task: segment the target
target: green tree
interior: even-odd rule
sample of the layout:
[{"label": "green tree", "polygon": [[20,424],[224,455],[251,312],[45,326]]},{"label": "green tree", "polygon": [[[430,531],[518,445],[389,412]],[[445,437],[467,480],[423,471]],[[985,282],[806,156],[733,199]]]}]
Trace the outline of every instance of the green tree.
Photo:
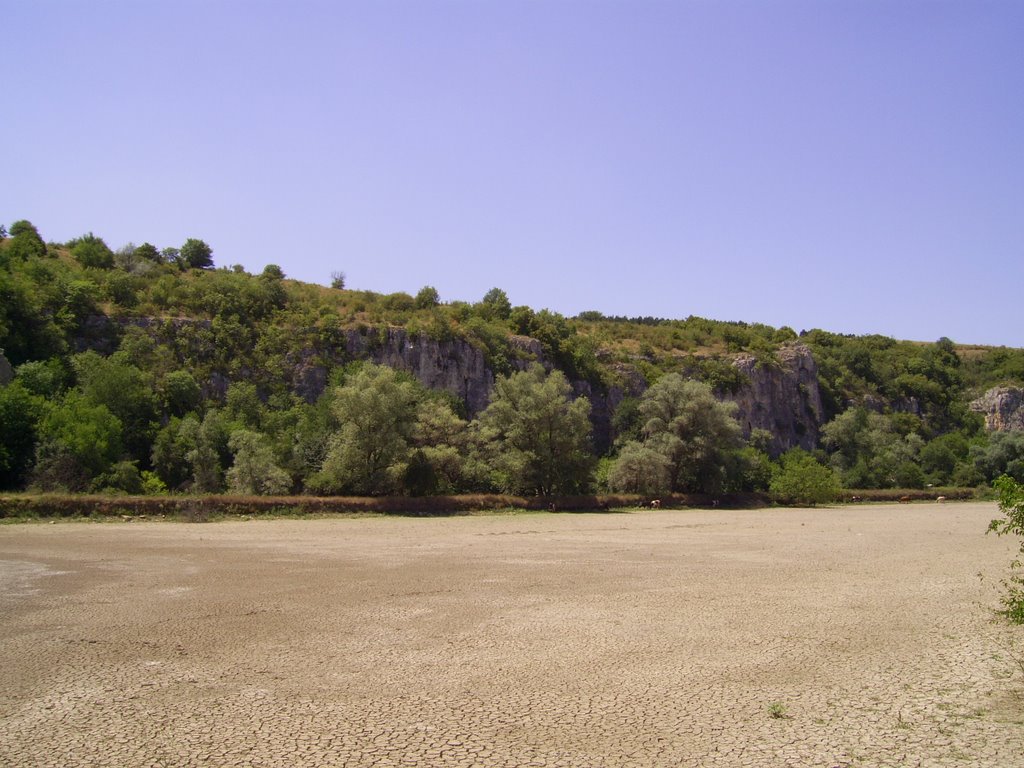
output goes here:
[{"label": "green tree", "polygon": [[44,361],[32,361],[24,363],[16,369],[16,379],[27,391],[45,398],[55,398],[66,389],[69,383],[69,373],[66,361],[58,357],[54,357]]},{"label": "green tree", "polygon": [[13,262],[5,269],[0,259],[0,345],[11,364],[16,366],[27,361],[48,358],[62,353],[66,346],[62,313],[64,278],[49,261],[30,263]]},{"label": "green tree", "polygon": [[179,257],[186,267],[194,269],[206,269],[213,266],[212,251],[211,247],[201,239],[189,238],[182,246],[180,250]]},{"label": "green tree", "polygon": [[751,445],[747,445],[734,454],[735,463],[730,472],[732,480],[728,489],[732,491],[749,492],[768,490],[773,471],[774,465],[768,453]]},{"label": "green tree", "polygon": [[143,479],[135,461],[123,460],[114,463],[108,470],[94,479],[92,485],[93,490],[109,493],[121,493],[137,495],[143,493]]},{"label": "green tree", "polygon": [[98,305],[100,297],[99,287],[90,279],[72,279],[61,283],[62,295],[62,304],[57,313],[56,320],[66,331],[75,332],[82,328],[88,318],[101,314]]},{"label": "green tree", "polygon": [[43,416],[40,422],[38,456],[34,476],[36,483],[45,489],[62,489],[70,491],[87,490],[91,479],[107,471],[113,463],[121,458],[123,451],[123,424],[104,404],[96,404],[76,390],[71,390]]},{"label": "green tree", "polygon": [[495,319],[508,320],[511,314],[512,307],[507,295],[502,289],[496,287],[491,289],[486,293],[478,306],[481,315],[488,319]]},{"label": "green tree", "polygon": [[[117,269],[130,274],[143,274],[147,271],[152,268],[153,264],[151,260],[144,258],[139,246],[130,242],[115,251],[113,255],[113,264]],[[148,246],[154,250],[153,246]]]},{"label": "green tree", "polygon": [[640,439],[642,425],[640,420],[639,397],[625,396],[615,408],[611,422],[613,437],[613,444],[622,445],[627,442]]},{"label": "green tree", "polygon": [[259,277],[269,280],[277,281],[285,279],[285,274],[280,266],[276,264],[267,264]]},{"label": "green tree", "polygon": [[164,258],[158,249],[150,243],[145,242],[135,248],[133,256],[137,259],[147,261],[156,264],[160,264],[164,262]]},{"label": "green tree", "polygon": [[111,269],[114,265],[114,254],[104,241],[91,232],[67,243],[72,255],[82,266],[102,269]]},{"label": "green tree", "polygon": [[157,408],[151,381],[139,368],[123,361],[120,355],[103,357],[91,350],[75,356],[72,361],[82,395],[89,402],[104,406],[118,418],[124,429],[123,438],[130,457],[147,465],[150,459],[153,437],[157,427]]},{"label": "green tree", "polygon": [[729,484],[730,455],[742,445],[741,430],[734,416],[736,407],[734,403],[717,401],[709,385],[702,382],[684,379],[674,372],[663,377],[645,392],[639,405],[644,444],[663,455],[669,463],[669,477],[672,491],[717,493]]},{"label": "green tree", "polygon": [[163,379],[159,388],[162,403],[167,412],[173,416],[183,416],[189,412],[195,410],[201,404],[201,389],[192,374],[185,370],[170,371]]},{"label": "green tree", "polygon": [[305,480],[309,490],[314,490],[310,483],[322,467],[330,447],[333,436],[340,426],[331,408],[331,392],[327,391],[321,395],[313,406],[301,406],[291,442],[291,458],[288,468],[292,474]]},{"label": "green tree", "polygon": [[42,240],[36,227],[29,220],[18,220],[11,225],[9,233],[11,238],[27,235],[38,239],[41,244]]},{"label": "green tree", "polygon": [[1011,563],[1012,575],[1005,581],[1006,593],[1003,598],[1004,614],[1008,619],[1017,624],[1024,624],[1024,578],[1020,571],[1024,566],[1024,485],[1005,475],[996,480],[994,484],[998,498],[1000,511],[1003,517],[992,520],[988,530],[999,535],[1013,535],[1021,538],[1018,557]]},{"label": "green tree", "polygon": [[985,480],[990,482],[1002,475],[1008,475],[1019,482],[1024,482],[1024,431],[1013,430],[1011,431],[998,431],[990,434],[986,443],[973,444],[969,450],[969,455],[977,469]]},{"label": "green tree", "polygon": [[231,454],[229,442],[231,423],[224,413],[216,409],[211,409],[206,414],[201,423],[191,419],[185,419],[182,424],[187,431],[182,440],[193,447],[185,454],[192,471],[192,489],[204,493],[217,493],[224,489],[224,475],[223,468],[231,463]]},{"label": "green tree", "polygon": [[822,442],[831,452],[830,464],[840,473],[843,486],[850,488],[908,487],[901,484],[910,481],[914,486],[923,484],[924,478],[917,465],[919,454],[925,442],[917,433],[900,434],[900,414],[886,415],[873,412],[861,407],[854,407],[840,414],[821,428]]},{"label": "green tree", "polygon": [[[185,489],[193,479],[192,467],[188,458],[190,452],[195,450],[201,423],[195,414],[190,414],[183,419],[173,415],[159,431],[154,439],[151,457],[153,469],[166,488],[176,491]],[[182,423],[188,421],[188,427]]]},{"label": "green tree", "polygon": [[414,427],[420,391],[410,379],[385,366],[366,363],[333,391],[333,411],[341,427],[333,437],[320,472],[311,482],[313,487],[321,491],[376,495],[396,492],[401,489],[410,453],[410,438]]},{"label": "green tree", "polygon": [[440,297],[436,288],[428,285],[420,289],[415,298],[415,305],[417,309],[427,309],[438,306],[440,302]]},{"label": "green tree", "polygon": [[609,469],[608,483],[612,491],[642,494],[660,494],[669,491],[671,486],[670,472],[671,468],[669,459],[653,447],[638,441],[631,441],[626,443]]},{"label": "green tree", "polygon": [[787,452],[780,457],[780,466],[773,476],[769,486],[770,493],[776,501],[791,504],[800,504],[813,506],[831,502],[838,498],[840,487],[838,480],[833,470],[819,463],[812,455],[798,448]]},{"label": "green tree", "polygon": [[172,417],[153,439],[152,463],[159,480],[171,490],[190,490],[202,493],[216,493],[223,490],[223,468],[232,462],[232,454],[229,445],[229,438],[232,427],[226,416],[219,409],[210,409],[201,420],[195,413],[190,413],[183,418]]},{"label": "green tree", "polygon": [[34,462],[37,437],[37,424],[44,411],[44,399],[16,381],[6,386],[0,386],[0,489],[7,490],[19,488],[23,485]]},{"label": "green tree", "polygon": [[894,486],[898,488],[915,489],[925,488],[926,478],[919,464],[911,460],[905,460],[897,465],[893,474],[894,480]]},{"label": "green tree", "polygon": [[968,457],[970,444],[966,436],[959,432],[953,432],[936,437],[923,446],[919,456],[922,470],[925,474],[928,481],[936,485],[946,485],[950,483],[958,465]]},{"label": "green tree", "polygon": [[287,473],[275,463],[273,452],[264,435],[254,431],[243,429],[234,431],[229,438],[229,447],[234,456],[233,465],[227,470],[226,477],[228,489],[231,493],[250,495],[280,495],[288,492],[291,486],[291,480]]},{"label": "green tree", "polygon": [[253,429],[259,428],[264,408],[255,385],[247,381],[236,381],[229,385],[226,395],[225,412],[229,419],[241,426]]},{"label": "green tree", "polygon": [[39,258],[46,255],[46,245],[35,226],[26,220],[20,220],[13,223],[9,231],[10,241],[5,244],[3,255],[17,258],[23,261],[32,258]]},{"label": "green tree", "polygon": [[468,449],[469,434],[467,422],[457,414],[448,400],[438,396],[427,396],[419,403],[411,443],[413,451],[405,477],[405,484],[411,495],[425,495],[435,493],[455,493],[465,485],[465,455]]},{"label": "green tree", "polygon": [[497,380],[488,406],[479,417],[479,426],[486,450],[486,462],[494,472],[498,486],[507,491],[532,493],[541,495],[575,493],[588,488],[592,461],[589,445],[591,427],[589,419],[590,403],[586,397],[572,398],[572,390],[564,375],[556,370],[549,374],[537,363],[528,369]]}]

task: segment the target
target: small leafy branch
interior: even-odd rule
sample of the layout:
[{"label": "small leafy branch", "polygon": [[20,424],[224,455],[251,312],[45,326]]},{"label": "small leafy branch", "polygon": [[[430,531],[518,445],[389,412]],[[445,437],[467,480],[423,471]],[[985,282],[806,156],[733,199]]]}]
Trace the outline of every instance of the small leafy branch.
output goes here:
[{"label": "small leafy branch", "polygon": [[1002,600],[1004,608],[1002,612],[1011,622],[1024,625],[1024,576],[1021,572],[1024,553],[1024,486],[1005,475],[996,480],[994,484],[999,502],[999,507],[1004,516],[991,521],[988,530],[1000,536],[1008,534],[1021,537],[1019,555],[1011,564],[1012,574],[1005,582],[1006,592]]}]

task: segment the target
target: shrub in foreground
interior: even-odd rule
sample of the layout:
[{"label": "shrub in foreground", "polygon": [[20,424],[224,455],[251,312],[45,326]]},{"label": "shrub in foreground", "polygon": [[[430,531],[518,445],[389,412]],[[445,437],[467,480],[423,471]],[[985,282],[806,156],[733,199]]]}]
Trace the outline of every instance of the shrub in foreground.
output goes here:
[{"label": "shrub in foreground", "polygon": [[833,470],[818,463],[811,454],[801,449],[794,449],[782,455],[779,467],[776,471],[769,485],[769,490],[773,500],[781,503],[814,505],[828,503],[836,500],[841,492],[839,481]]},{"label": "shrub in foreground", "polygon": [[[994,484],[1003,517],[992,520],[988,530],[993,531],[998,535],[1012,534],[1022,538],[1019,554],[1024,556],[1024,485],[1005,475],[997,479]],[[1024,624],[1024,577],[1021,573],[1022,561],[1020,556],[1011,563],[1012,575],[1005,581],[1006,591],[1002,601],[1004,608],[1003,614],[1013,623]]]}]

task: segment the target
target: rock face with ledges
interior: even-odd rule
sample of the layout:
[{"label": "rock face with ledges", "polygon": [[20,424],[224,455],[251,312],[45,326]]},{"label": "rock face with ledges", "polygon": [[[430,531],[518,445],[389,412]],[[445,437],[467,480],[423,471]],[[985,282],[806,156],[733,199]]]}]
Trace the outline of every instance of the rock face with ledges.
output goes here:
[{"label": "rock face with ledges", "polygon": [[998,387],[989,390],[981,397],[970,403],[970,410],[983,414],[985,421],[986,429],[994,431],[1024,430],[1024,389],[1016,387]]},{"label": "rock face with ledges", "polygon": [[[496,376],[481,348],[461,338],[435,339],[423,334],[411,334],[402,327],[363,327],[344,330],[334,345],[306,348],[286,354],[284,361],[292,392],[313,403],[329,384],[329,368],[353,360],[367,360],[413,374],[426,387],[447,391],[465,403],[467,416],[474,417],[487,406]],[[732,362],[749,382],[736,393],[719,395],[738,405],[737,416],[746,437],[755,429],[768,430],[774,436],[769,450],[775,455],[793,447],[816,448],[823,413],[817,366],[809,349],[800,343],[780,348],[774,359],[766,362],[750,355],[737,355]],[[640,397],[648,384],[639,370],[628,363],[617,363],[613,369],[618,383],[604,387],[585,381],[571,381],[575,395],[590,399],[594,449],[604,453],[614,441],[613,415],[625,397]],[[184,333],[190,340],[190,353],[200,358],[212,356],[216,349],[202,346],[207,333],[185,333],[190,330],[209,331],[210,320],[139,318],[122,319],[114,323],[104,317],[94,320],[95,332],[76,341],[76,349],[94,349],[105,355],[116,349],[117,331],[131,325],[164,340],[175,339]],[[536,361],[550,371],[555,367],[537,338],[510,336],[507,365],[513,370],[524,370]],[[225,373],[217,371],[201,384],[207,396],[223,397],[231,381]],[[243,369],[239,375],[244,378],[252,373]]]},{"label": "rock face with ledges", "polygon": [[816,447],[823,416],[823,408],[818,379],[817,365],[809,349],[801,344],[787,345],[778,351],[775,361],[763,362],[751,355],[740,355],[732,362],[750,382],[736,393],[723,395],[722,399],[736,403],[738,407],[736,415],[746,437],[755,429],[767,430],[773,434],[771,453],[778,454],[795,447],[811,450]]},{"label": "rock face with ledges", "polygon": [[347,333],[347,353],[354,359],[365,359],[410,373],[428,388],[445,390],[465,401],[469,414],[475,414],[485,408],[495,377],[486,364],[483,352],[466,341],[459,339],[438,341],[423,335],[412,336],[401,328],[393,327],[383,331],[366,334],[357,330]]}]

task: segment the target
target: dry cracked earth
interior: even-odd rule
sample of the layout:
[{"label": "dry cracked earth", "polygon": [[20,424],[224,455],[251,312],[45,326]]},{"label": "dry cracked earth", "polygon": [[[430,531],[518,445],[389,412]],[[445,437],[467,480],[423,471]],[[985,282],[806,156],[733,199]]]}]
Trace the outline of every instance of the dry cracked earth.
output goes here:
[{"label": "dry cracked earth", "polygon": [[992,504],[920,504],[810,510],[654,511],[613,514],[523,514],[426,519],[392,518],[239,521],[199,524],[152,522],[20,524],[0,528],[0,766],[586,766],[1024,766],[1024,633],[992,616],[1016,543],[983,534],[996,509]]}]

